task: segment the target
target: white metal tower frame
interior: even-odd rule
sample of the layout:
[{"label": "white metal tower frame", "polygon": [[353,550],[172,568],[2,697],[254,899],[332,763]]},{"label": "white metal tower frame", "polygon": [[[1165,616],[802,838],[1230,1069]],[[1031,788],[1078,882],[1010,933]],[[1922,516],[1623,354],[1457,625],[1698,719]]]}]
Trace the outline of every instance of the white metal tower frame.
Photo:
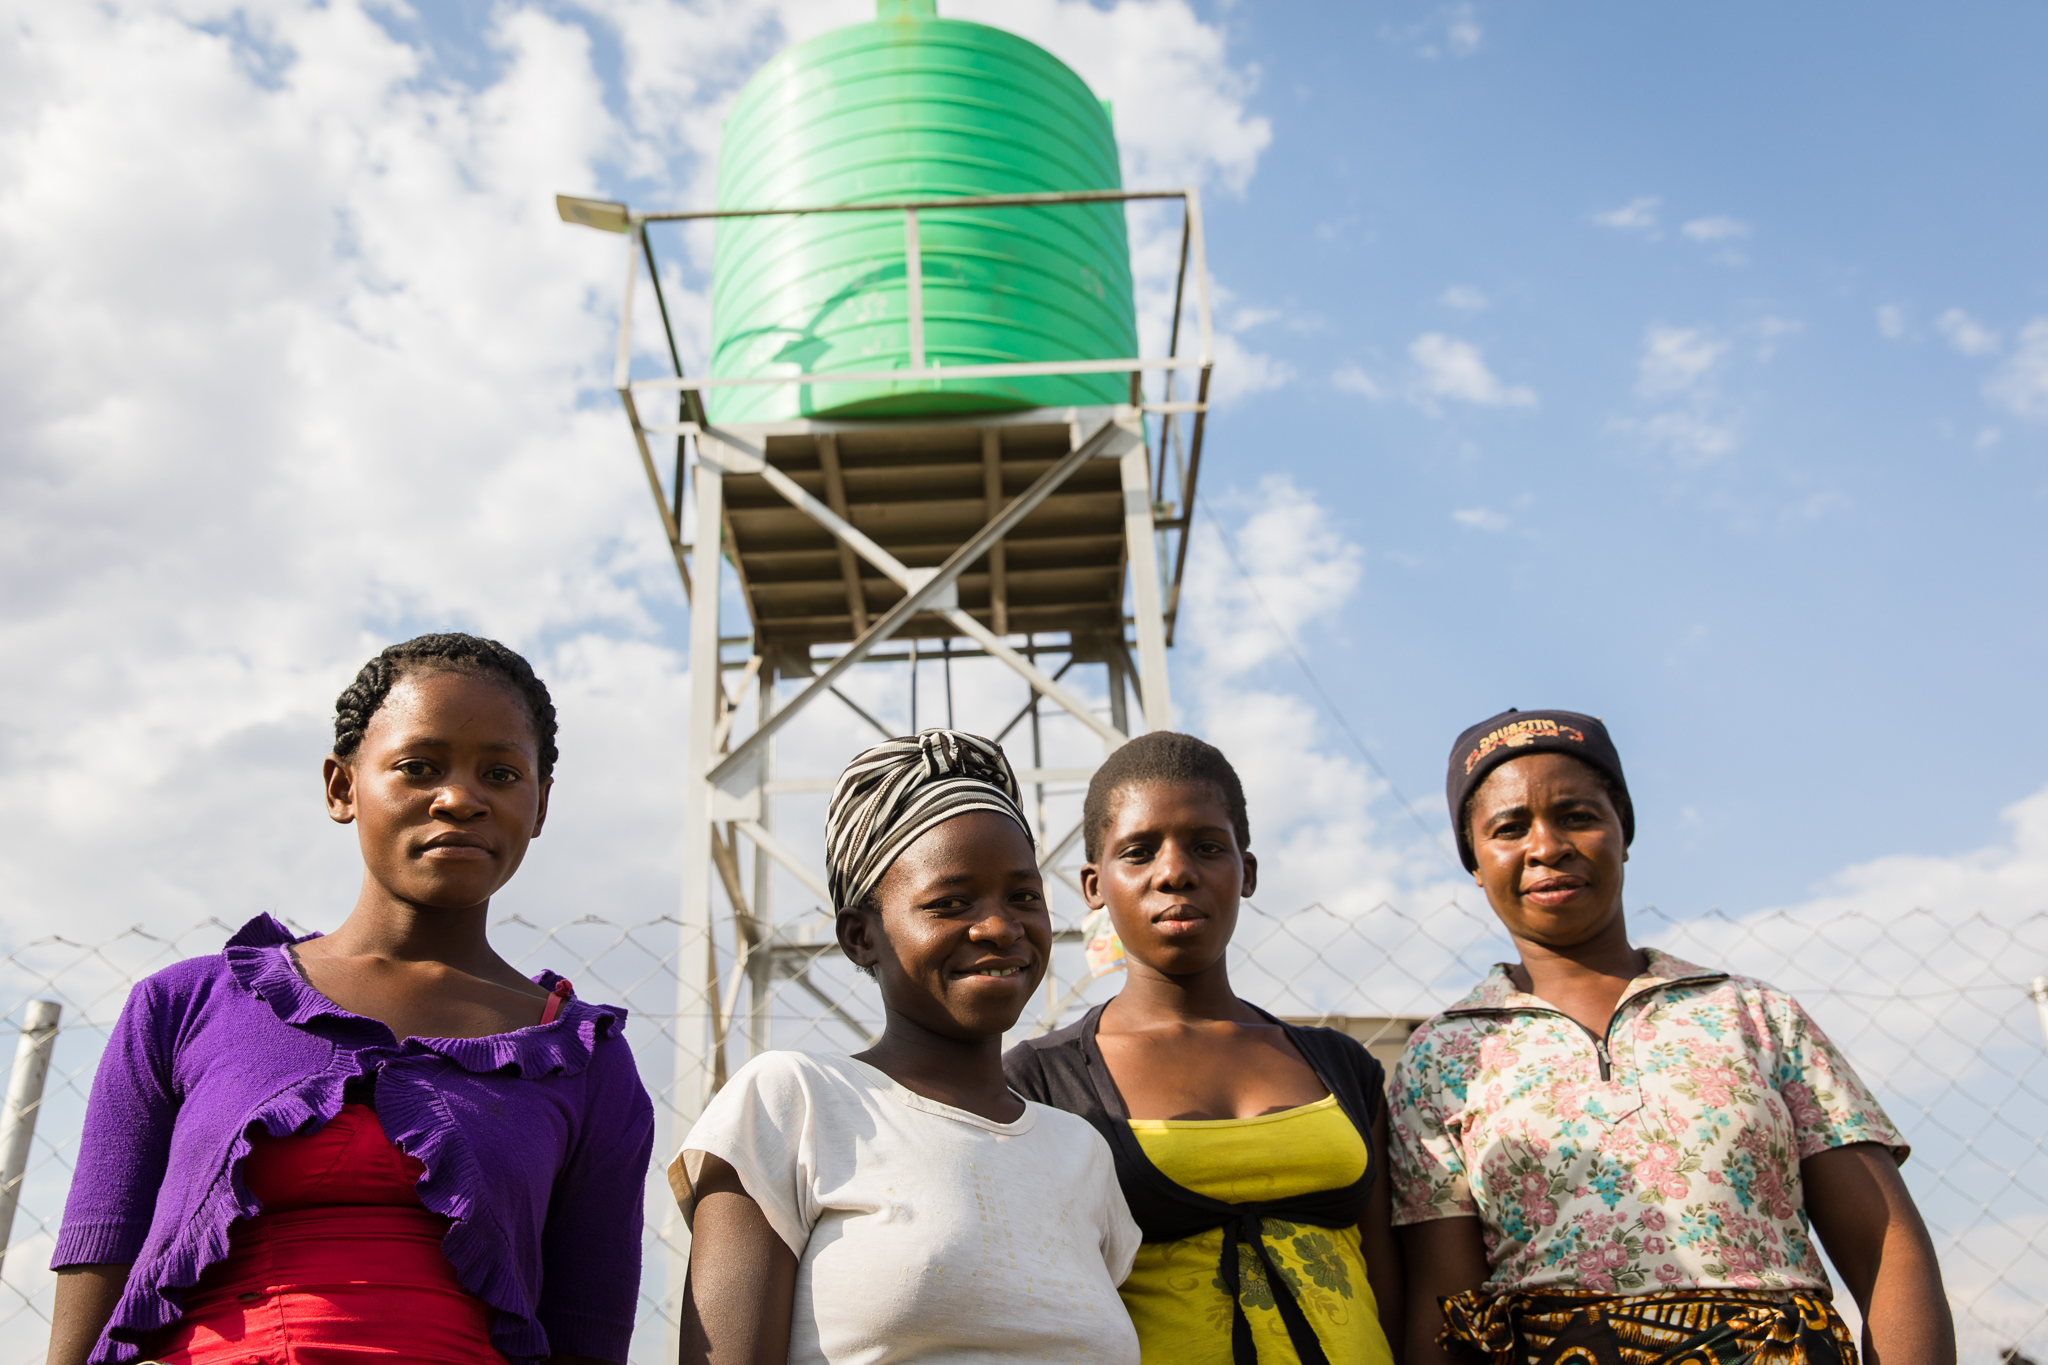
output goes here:
[{"label": "white metal tower frame", "polygon": [[[827,789],[826,779],[776,780],[773,767],[775,735],[820,698],[836,696],[839,681],[916,617],[926,640],[935,619],[949,625],[974,653],[1001,661],[1042,698],[1066,711],[1101,739],[1105,755],[1127,740],[1123,680],[1134,675],[1145,730],[1171,723],[1167,664],[1191,524],[1213,361],[1213,333],[1198,192],[1174,191],[1103,191],[915,200],[779,209],[636,212],[613,202],[557,197],[563,220],[626,234],[628,253],[614,376],[646,478],[691,606],[679,964],[705,963],[701,991],[679,981],[674,1109],[681,1119],[697,1113],[723,1079],[725,1051],[743,981],[751,983],[750,1050],[766,1047],[766,999],[781,957],[807,960],[817,944],[785,942],[766,914],[771,865],[783,868],[830,908],[825,879],[816,863],[776,837],[771,803],[778,794]],[[919,212],[1182,200],[1184,220],[1172,319],[1165,356],[940,367],[925,356]],[[850,212],[902,214],[911,365],[886,372],[686,378],[645,226],[650,223],[713,218]],[[1024,491],[1004,502],[991,472],[987,521],[935,567],[911,567],[853,524],[841,494],[820,500],[768,459],[770,437],[916,428],[919,424],[985,427],[994,452],[1003,426],[1061,424],[1070,429],[1069,449]],[[1000,605],[986,623],[961,607],[956,583],[964,569],[986,559],[999,577],[1004,537],[1079,471],[1099,460],[1118,464],[1132,639],[1107,646],[1114,704],[1109,721],[1005,636]],[[777,661],[753,635],[722,636],[719,615],[721,564],[727,553],[726,480],[737,475],[757,477],[833,539],[845,571],[856,636],[834,656]],[[1128,373],[1129,403],[927,419],[808,420],[723,426],[708,421],[701,394],[712,388]],[[659,307],[674,373],[662,378],[632,378],[633,308],[643,260]],[[729,988],[722,981],[713,941],[715,877],[731,908],[736,939]],[[855,557],[901,588],[904,596],[871,620],[862,609]],[[665,490],[650,439],[677,438],[673,487]],[[1023,782],[1086,781],[1090,768],[1020,770]],[[1078,825],[1042,848],[1041,864],[1053,872],[1081,833]],[[1198,350],[1183,356],[1177,346],[1190,281]],[[678,394],[676,421],[644,419],[642,402]],[[734,736],[749,685],[759,686],[751,731]],[[685,483],[695,499],[696,544],[683,538]],[[739,840],[754,848],[753,895],[742,877]],[[778,705],[775,682],[809,675],[800,692]],[[1197,374],[1193,398],[1176,399],[1174,378],[1185,370]],[[794,967],[782,971],[836,1010]],[[1147,445],[1147,419],[1158,424],[1158,460]],[[739,671],[739,696],[728,695],[723,677]],[[750,646],[744,662],[724,657],[732,645]],[[1160,379],[1156,397],[1144,393],[1148,373]]]}]

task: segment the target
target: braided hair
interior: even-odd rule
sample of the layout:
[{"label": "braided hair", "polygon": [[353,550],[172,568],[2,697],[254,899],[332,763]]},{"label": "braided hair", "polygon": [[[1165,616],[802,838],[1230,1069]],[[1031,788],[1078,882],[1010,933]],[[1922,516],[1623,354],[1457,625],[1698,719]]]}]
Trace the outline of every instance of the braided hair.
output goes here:
[{"label": "braided hair", "polygon": [[1249,847],[1250,839],[1247,807],[1242,785],[1235,770],[1221,750],[1193,736],[1169,731],[1156,731],[1139,736],[1113,751],[1093,774],[1084,800],[1083,819],[1085,854],[1089,863],[1098,863],[1102,850],[1102,839],[1113,818],[1115,798],[1125,788],[1156,783],[1191,783],[1211,786],[1226,810],[1241,851]]},{"label": "braided hair", "polygon": [[333,754],[345,760],[358,750],[370,722],[400,678],[416,673],[453,672],[488,678],[501,683],[520,696],[526,706],[537,743],[539,780],[546,782],[558,757],[556,714],[548,689],[521,655],[497,641],[462,633],[426,634],[386,648],[364,666],[336,700]]}]

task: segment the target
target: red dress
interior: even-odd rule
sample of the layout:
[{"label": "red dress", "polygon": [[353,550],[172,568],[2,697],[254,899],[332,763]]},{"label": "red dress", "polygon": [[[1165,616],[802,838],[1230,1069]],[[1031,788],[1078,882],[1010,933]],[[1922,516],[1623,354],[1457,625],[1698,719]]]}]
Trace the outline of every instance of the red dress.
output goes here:
[{"label": "red dress", "polygon": [[[393,1145],[370,1106],[346,1103],[335,1118],[313,1133],[277,1138],[258,1132],[241,1172],[262,1213],[231,1226],[229,1254],[184,1295],[183,1317],[160,1338],[154,1358],[166,1365],[365,1365],[369,1361],[400,1359],[425,1365],[506,1365],[490,1341],[490,1307],[463,1289],[440,1245],[451,1221],[424,1208],[416,1188],[425,1166]],[[542,1023],[553,1020],[567,983],[549,1000]]]},{"label": "red dress", "polygon": [[245,1181],[264,1209],[259,1216],[233,1224],[229,1254],[185,1294],[183,1317],[165,1335],[155,1357],[166,1365],[340,1365],[397,1358],[448,1365],[504,1365],[489,1339],[490,1309],[461,1287],[440,1243],[450,1221],[422,1206],[415,1186],[424,1166],[388,1141],[373,1109],[350,1103],[329,1123],[312,1134],[278,1138],[259,1133],[242,1168]]}]

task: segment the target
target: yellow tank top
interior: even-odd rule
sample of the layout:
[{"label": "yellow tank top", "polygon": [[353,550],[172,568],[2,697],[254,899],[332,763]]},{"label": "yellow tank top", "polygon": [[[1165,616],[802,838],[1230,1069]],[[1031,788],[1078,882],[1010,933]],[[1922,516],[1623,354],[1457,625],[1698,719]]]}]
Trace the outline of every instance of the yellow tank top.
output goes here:
[{"label": "yellow tank top", "polygon": [[[1351,1185],[1365,1173],[1369,1158],[1366,1143],[1333,1095],[1313,1104],[1243,1120],[1132,1120],[1129,1124],[1146,1155],[1167,1178],[1196,1193],[1233,1204],[1269,1200]],[[1180,1241],[1143,1244],[1121,1293],[1139,1336],[1143,1365],[1231,1365],[1231,1307],[1218,1270],[1225,1233],[1219,1228]],[[1267,1218],[1263,1223],[1267,1248],[1333,1365],[1392,1365],[1392,1355],[1379,1322],[1356,1227],[1334,1229]],[[1256,1339],[1261,1365],[1297,1365],[1298,1360],[1254,1249],[1240,1245],[1240,1300]]]}]

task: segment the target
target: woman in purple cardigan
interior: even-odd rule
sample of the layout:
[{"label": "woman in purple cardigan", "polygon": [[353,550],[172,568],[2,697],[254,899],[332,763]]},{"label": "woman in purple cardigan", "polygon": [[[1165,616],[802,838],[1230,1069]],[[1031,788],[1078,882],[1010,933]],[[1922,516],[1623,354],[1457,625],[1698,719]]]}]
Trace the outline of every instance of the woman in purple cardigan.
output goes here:
[{"label": "woman in purple cardigan", "polygon": [[493,640],[431,634],[384,650],[338,699],[334,752],[324,763],[329,816],[356,825],[366,872],[354,910],[334,934],[296,938],[267,914],[247,923],[217,956],[184,961],[134,988],[98,1069],[54,1265],[59,1275],[49,1365],[160,1360],[169,1365],[325,1365],[386,1359],[454,1365],[625,1361],[632,1326],[653,1113],[622,1032],[624,1010],[581,1002],[553,972],[528,980],[497,955],[485,939],[489,898],[512,877],[546,815],[557,728],[548,692],[523,658]]}]

